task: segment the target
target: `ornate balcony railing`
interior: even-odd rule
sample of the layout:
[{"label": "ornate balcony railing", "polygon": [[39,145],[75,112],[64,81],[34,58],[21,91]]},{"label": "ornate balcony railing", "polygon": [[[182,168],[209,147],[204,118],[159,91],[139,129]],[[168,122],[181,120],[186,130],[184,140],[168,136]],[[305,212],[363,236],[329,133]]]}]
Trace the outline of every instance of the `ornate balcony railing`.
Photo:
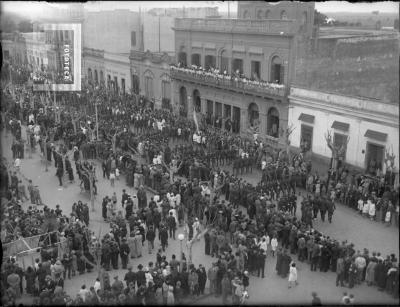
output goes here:
[{"label": "ornate balcony railing", "polygon": [[241,92],[245,91],[254,94],[264,95],[266,94],[284,97],[286,92],[284,85],[262,81],[252,81],[244,78],[240,78],[227,75],[223,75],[194,69],[171,66],[171,78],[185,80],[204,84],[210,86],[236,90]]},{"label": "ornate balcony railing", "polygon": [[296,33],[295,20],[261,20],[239,19],[234,19],[190,18],[175,18],[174,30],[190,30],[212,32],[216,32],[250,33],[277,35],[293,35]]}]

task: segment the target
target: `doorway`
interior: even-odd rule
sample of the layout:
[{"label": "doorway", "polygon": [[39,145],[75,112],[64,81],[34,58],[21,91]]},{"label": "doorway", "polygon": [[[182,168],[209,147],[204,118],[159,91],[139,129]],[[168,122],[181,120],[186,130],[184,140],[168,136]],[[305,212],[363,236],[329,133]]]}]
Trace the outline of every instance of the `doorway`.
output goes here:
[{"label": "doorway", "polygon": [[304,125],[305,124],[301,125],[301,144],[304,143],[304,145],[307,149],[308,150],[312,151],[313,130],[313,128],[312,126]]},{"label": "doorway", "polygon": [[379,145],[367,142],[366,151],[366,162],[365,160],[366,168],[367,172],[375,176],[378,169],[382,172],[382,161],[383,163],[385,149],[384,146]]}]

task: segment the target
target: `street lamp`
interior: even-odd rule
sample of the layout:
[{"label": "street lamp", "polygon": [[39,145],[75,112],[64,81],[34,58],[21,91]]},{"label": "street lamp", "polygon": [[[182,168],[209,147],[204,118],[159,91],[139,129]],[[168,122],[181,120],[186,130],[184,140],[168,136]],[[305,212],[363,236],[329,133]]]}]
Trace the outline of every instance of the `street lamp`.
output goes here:
[{"label": "street lamp", "polygon": [[179,235],[178,233],[178,239],[180,242],[180,273],[182,270],[182,258],[183,252],[182,243],[185,237],[184,234],[180,233]]}]

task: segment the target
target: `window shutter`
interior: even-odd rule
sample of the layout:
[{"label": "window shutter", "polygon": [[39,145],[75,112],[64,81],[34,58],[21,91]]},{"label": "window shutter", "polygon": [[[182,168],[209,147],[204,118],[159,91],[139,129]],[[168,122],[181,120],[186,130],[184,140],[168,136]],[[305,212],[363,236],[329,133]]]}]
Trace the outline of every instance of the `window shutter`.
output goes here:
[{"label": "window shutter", "polygon": [[284,84],[284,75],[285,77],[284,72],[284,67],[282,64],[280,67],[280,82],[278,83],[283,84]]}]

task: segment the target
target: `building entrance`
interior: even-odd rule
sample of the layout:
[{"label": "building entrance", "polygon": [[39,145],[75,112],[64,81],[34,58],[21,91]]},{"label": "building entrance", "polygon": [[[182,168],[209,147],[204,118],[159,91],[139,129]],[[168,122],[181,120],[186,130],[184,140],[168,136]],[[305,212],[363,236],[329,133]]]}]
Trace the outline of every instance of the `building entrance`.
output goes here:
[{"label": "building entrance", "polygon": [[382,171],[382,164],[384,157],[384,146],[379,145],[370,143],[367,142],[366,161],[366,166],[367,172],[373,175],[376,175],[377,171],[378,170]]}]

